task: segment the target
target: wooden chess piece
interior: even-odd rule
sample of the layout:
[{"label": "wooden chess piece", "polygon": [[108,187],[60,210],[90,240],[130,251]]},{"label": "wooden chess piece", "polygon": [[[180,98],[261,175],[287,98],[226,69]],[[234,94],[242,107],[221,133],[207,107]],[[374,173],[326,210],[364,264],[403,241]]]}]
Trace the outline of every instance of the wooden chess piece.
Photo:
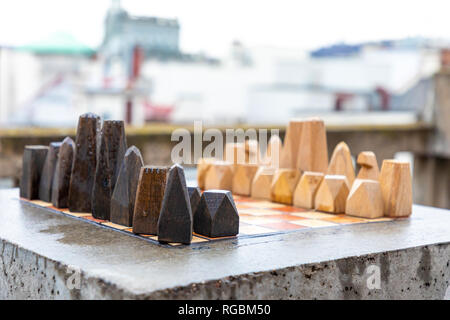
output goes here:
[{"label": "wooden chess piece", "polygon": [[190,202],[191,207],[191,211],[194,217],[200,202],[201,197],[201,193],[200,188],[196,187],[189,187],[188,185],[188,191]]},{"label": "wooden chess piece", "polygon": [[76,151],[70,179],[69,198],[69,210],[72,212],[91,212],[91,203],[92,191],[94,183],[96,165],[99,143],[100,117],[92,113],[86,113],[79,117],[76,140]]},{"label": "wooden chess piece", "polygon": [[56,167],[55,167],[52,185],[52,197],[51,197],[53,206],[57,208],[67,208],[68,206],[69,189],[70,183],[70,179],[73,163],[75,151],[75,143],[70,137],[66,137],[61,144],[57,159]]},{"label": "wooden chess piece", "polygon": [[301,177],[300,180],[295,189],[293,197],[293,206],[309,209],[314,209],[314,200],[319,186],[323,179],[324,174],[320,172],[315,172],[305,171]]},{"label": "wooden chess piece", "polygon": [[267,148],[267,149],[263,158],[262,163],[265,166],[276,168],[280,167],[280,157],[282,153],[282,142],[278,135],[272,135],[268,143]]},{"label": "wooden chess piece", "polygon": [[233,172],[232,165],[233,164],[221,161],[217,161],[211,164],[206,175],[205,180],[205,190],[211,189],[232,190],[232,184]]},{"label": "wooden chess piece", "polygon": [[101,136],[100,152],[97,161],[92,198],[92,214],[94,218],[106,220],[110,219],[111,198],[116,182],[119,171],[127,148],[126,140],[123,121],[109,120],[104,120]]},{"label": "wooden chess piece", "polygon": [[262,199],[271,200],[271,186],[273,178],[275,172],[275,168],[260,166],[255,175],[252,182],[251,191],[251,198],[257,198]]},{"label": "wooden chess piece", "polygon": [[132,145],[126,152],[120,169],[118,177],[111,199],[111,222],[130,227],[133,225],[133,219],[136,196],[140,172],[144,164],[141,154],[138,148]]},{"label": "wooden chess piece", "polygon": [[349,192],[348,182],[347,178],[343,175],[325,175],[316,193],[315,202],[315,209],[318,210],[333,213],[345,213],[345,206],[346,202]]},{"label": "wooden chess piece", "polygon": [[198,234],[213,238],[215,237],[236,236],[239,232],[239,215],[232,196],[229,191],[219,190],[210,190],[203,193],[196,213],[194,217],[194,231]]},{"label": "wooden chess piece", "polygon": [[282,203],[290,205],[293,203],[293,194],[296,186],[301,174],[299,170],[293,169],[276,169],[273,178],[271,186],[271,200],[274,202]]},{"label": "wooden chess piece", "polygon": [[390,217],[406,217],[411,215],[412,211],[412,185],[410,167],[409,162],[405,162],[394,160],[384,160],[382,166],[380,174],[380,182],[384,205],[384,215]]},{"label": "wooden chess piece", "polygon": [[232,181],[232,190],[234,194],[246,196],[250,196],[253,179],[259,167],[255,164],[235,164],[235,170]]},{"label": "wooden chess piece", "polygon": [[193,218],[188,191],[186,186],[186,182],[183,168],[180,165],[176,164],[170,168],[168,175],[166,188],[162,204],[160,216],[158,222],[158,241],[166,243],[167,242],[173,242],[177,243],[190,244],[192,240],[193,224]]},{"label": "wooden chess piece", "polygon": [[61,146],[61,142],[53,142],[50,143],[45,162],[43,168],[40,181],[39,192],[39,199],[45,202],[51,202],[52,191],[53,179],[59,151]]},{"label": "wooden chess piece", "polygon": [[375,180],[361,179],[356,179],[353,184],[346,201],[345,211],[347,215],[355,216],[365,218],[378,218],[383,216],[383,199],[379,182]]},{"label": "wooden chess piece", "polygon": [[306,171],[327,173],[328,163],[328,156],[326,132],[324,121],[317,118],[311,118],[303,121],[300,143],[300,148],[298,149],[297,162],[296,168],[302,172]]},{"label": "wooden chess piece", "polygon": [[350,150],[345,142],[340,142],[335,148],[332,155],[328,169],[327,174],[330,175],[346,175],[350,187],[352,185],[355,178],[355,171],[352,160]]},{"label": "wooden chess piece", "polygon": [[286,129],[284,144],[281,151],[280,158],[280,167],[284,168],[297,169],[297,160],[299,152],[301,141],[302,132],[304,121],[296,119],[290,121]]},{"label": "wooden chess piece", "polygon": [[141,168],[137,190],[133,218],[133,233],[151,234],[156,235],[158,231],[158,227],[157,227],[162,205],[163,198],[165,193],[167,181],[167,176],[169,171],[168,167],[145,166]]},{"label": "wooden chess piece", "polygon": [[229,143],[226,143],[224,153],[224,158],[225,162],[233,164],[244,163],[246,163],[247,155],[246,150],[245,143],[238,143],[233,142]]},{"label": "wooden chess piece", "polygon": [[362,152],[358,155],[357,162],[361,167],[357,177],[359,179],[365,179],[378,180],[379,178],[379,170],[376,157],[374,153],[370,151],[366,151]]},{"label": "wooden chess piece", "polygon": [[22,168],[22,174],[20,182],[20,197],[31,200],[39,198],[39,190],[40,182],[42,171],[48,151],[48,147],[46,146],[34,145],[36,146],[25,146],[23,157]]},{"label": "wooden chess piece", "polygon": [[213,164],[216,160],[213,158],[200,158],[197,165],[197,181],[198,187],[202,190],[206,189],[205,188],[205,183],[206,175],[212,163]]},{"label": "wooden chess piece", "polygon": [[261,161],[260,151],[258,142],[259,141],[250,139],[245,141],[244,145],[245,153],[245,163],[256,165]]}]

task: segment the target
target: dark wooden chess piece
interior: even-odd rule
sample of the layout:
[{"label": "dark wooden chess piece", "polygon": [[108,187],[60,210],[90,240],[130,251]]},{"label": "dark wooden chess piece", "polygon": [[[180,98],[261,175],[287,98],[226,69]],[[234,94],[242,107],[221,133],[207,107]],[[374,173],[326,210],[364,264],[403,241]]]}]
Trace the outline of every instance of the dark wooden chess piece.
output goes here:
[{"label": "dark wooden chess piece", "polygon": [[39,199],[46,202],[51,202],[52,190],[53,179],[57,160],[60,149],[62,142],[51,142],[49,148],[44,165],[41,176],[39,190]]},{"label": "dark wooden chess piece", "polygon": [[42,170],[43,168],[48,151],[48,146],[43,146],[37,145],[35,146],[25,146],[23,157],[22,170],[22,174],[20,184],[20,197],[25,198],[31,200],[39,198],[39,189]]},{"label": "dark wooden chess piece", "polygon": [[123,121],[109,120],[104,120],[101,136],[100,152],[97,160],[94,183],[92,195],[92,214],[94,218],[106,220],[110,219],[111,198],[116,182],[118,174],[126,149],[126,141]]},{"label": "dark wooden chess piece", "polygon": [[188,187],[188,194],[189,194],[191,209],[193,217],[194,216],[201,198],[201,195],[200,188],[196,187]]},{"label": "dark wooden chess piece", "polygon": [[91,212],[91,200],[94,181],[99,141],[100,117],[92,113],[86,113],[79,117],[76,140],[76,151],[70,180],[69,197],[69,210],[73,212]]},{"label": "dark wooden chess piece", "polygon": [[239,233],[239,217],[238,212],[231,194],[229,191],[223,190],[211,190],[203,192],[201,199],[194,218],[194,231],[199,234],[214,238],[215,237],[234,236]]},{"label": "dark wooden chess piece", "polygon": [[169,172],[160,215],[158,222],[158,241],[165,243],[170,242],[190,244],[192,240],[193,220],[191,208],[188,191],[186,185],[186,181],[183,168],[180,165],[176,164],[170,168]]},{"label": "dark wooden chess piece", "polygon": [[66,137],[62,143],[58,154],[57,161],[54,173],[52,187],[52,204],[57,208],[68,208],[68,202],[70,179],[72,168],[75,150],[75,143],[70,137]]},{"label": "dark wooden chess piece", "polygon": [[167,176],[169,169],[168,167],[145,166],[141,168],[137,190],[136,199],[133,217],[133,233],[153,234],[156,235],[158,230],[157,228],[158,220],[160,215],[162,203],[166,187]]},{"label": "dark wooden chess piece", "polygon": [[138,182],[141,169],[143,165],[143,160],[140,152],[138,148],[132,145],[126,152],[119,173],[118,177],[111,199],[111,222],[122,225],[131,227],[133,224],[133,218]]}]

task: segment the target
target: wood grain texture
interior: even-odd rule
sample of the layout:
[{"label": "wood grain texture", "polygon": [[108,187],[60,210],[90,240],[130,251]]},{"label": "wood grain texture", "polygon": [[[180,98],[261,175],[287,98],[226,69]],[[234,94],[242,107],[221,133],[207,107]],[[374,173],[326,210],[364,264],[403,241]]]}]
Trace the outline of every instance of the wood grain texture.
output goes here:
[{"label": "wood grain texture", "polygon": [[352,160],[350,150],[348,146],[345,142],[340,142],[335,148],[332,155],[328,168],[327,175],[342,175],[346,176],[350,186],[352,185],[355,178],[355,171]]},{"label": "wood grain texture", "polygon": [[205,190],[214,189],[218,189],[232,191],[233,168],[233,164],[221,161],[217,161],[211,164],[206,175],[205,182]]},{"label": "wood grain texture", "polygon": [[46,202],[51,202],[53,181],[56,165],[58,158],[59,151],[62,143],[60,142],[51,142],[49,147],[44,165],[42,171],[39,188],[39,199]]},{"label": "wood grain texture", "polygon": [[299,170],[295,169],[276,169],[272,182],[271,187],[271,200],[274,202],[289,204],[289,205],[293,203],[293,194],[301,174]]},{"label": "wood grain texture", "polygon": [[259,166],[255,164],[236,164],[235,167],[235,171],[233,175],[232,184],[232,190],[234,194],[242,195],[246,196],[250,196],[253,179],[256,173],[259,168]]},{"label": "wood grain texture", "polygon": [[293,197],[293,205],[297,207],[305,208],[310,209],[314,209],[314,202],[317,190],[322,180],[323,180],[324,174],[320,172],[315,172],[305,171],[301,177],[295,189]]},{"label": "wood grain texture", "polygon": [[379,182],[375,180],[363,179],[356,179],[354,182],[347,198],[345,211],[347,215],[355,216],[365,218],[379,218],[383,216],[383,199]]},{"label": "wood grain texture", "polygon": [[70,183],[70,177],[72,169],[75,151],[75,143],[70,137],[66,137],[63,141],[60,148],[57,159],[52,185],[52,204],[57,208],[67,208],[68,206],[69,189]]},{"label": "wood grain texture", "polygon": [[263,157],[262,158],[261,165],[276,168],[280,167],[280,159],[282,152],[283,145],[281,140],[279,136],[277,135],[272,135],[268,142],[267,148],[265,153]]},{"label": "wood grain texture", "polygon": [[271,198],[271,188],[273,177],[275,172],[275,168],[260,166],[255,175],[252,182],[251,193],[251,198],[256,198],[270,200]]},{"label": "wood grain texture", "polygon": [[306,171],[319,172],[326,173],[328,165],[328,154],[326,132],[323,120],[316,118],[305,119],[303,124],[300,142],[300,148],[298,149],[297,162],[296,168],[303,172]]},{"label": "wood grain texture", "polygon": [[203,190],[205,189],[205,182],[207,173],[212,163],[216,161],[214,158],[201,158],[198,160],[197,169],[197,179],[198,187]]},{"label": "wood grain texture", "polygon": [[347,178],[343,175],[325,175],[317,191],[315,199],[315,209],[318,210],[333,213],[345,213],[345,208],[346,202],[349,192],[349,186]]},{"label": "wood grain texture", "polygon": [[361,167],[359,172],[357,176],[358,179],[365,179],[378,180],[379,178],[379,168],[378,166],[376,157],[374,153],[370,151],[363,151],[358,155],[357,162],[360,166]]},{"label": "wood grain texture", "polygon": [[280,158],[280,167],[283,168],[296,169],[298,166],[297,160],[300,148],[301,143],[301,139],[304,120],[299,119],[295,119],[290,121],[287,127],[283,146],[281,151]]},{"label": "wood grain texture", "polygon": [[34,145],[36,146],[25,146],[23,157],[22,166],[22,174],[20,182],[20,197],[25,198],[31,200],[39,198],[39,190],[40,182],[42,171],[48,151],[48,146]]}]

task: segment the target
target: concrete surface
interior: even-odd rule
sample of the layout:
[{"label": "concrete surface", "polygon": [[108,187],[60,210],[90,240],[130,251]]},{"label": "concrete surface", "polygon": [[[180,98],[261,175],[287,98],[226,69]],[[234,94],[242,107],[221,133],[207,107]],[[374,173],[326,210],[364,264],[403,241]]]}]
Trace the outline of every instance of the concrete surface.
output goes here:
[{"label": "concrete surface", "polygon": [[303,230],[285,234],[238,240],[230,240],[189,247],[165,248],[113,231],[27,205],[18,200],[18,189],[0,190],[0,299],[241,299],[245,298],[288,299],[407,299],[443,299],[449,286],[450,272],[450,211],[414,205],[413,218],[397,221]]}]

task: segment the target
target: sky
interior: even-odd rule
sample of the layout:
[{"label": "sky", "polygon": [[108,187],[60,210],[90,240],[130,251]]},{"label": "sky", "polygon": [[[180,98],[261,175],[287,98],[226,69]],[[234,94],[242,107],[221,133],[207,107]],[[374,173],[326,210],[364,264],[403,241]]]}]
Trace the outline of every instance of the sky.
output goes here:
[{"label": "sky", "polygon": [[[180,43],[182,50],[188,52],[203,52],[213,56],[221,57],[228,54],[231,42],[237,40],[248,46],[269,46],[287,48],[312,49],[325,45],[341,42],[352,43],[385,39],[395,39],[414,36],[450,39],[450,29],[448,21],[449,0],[379,0],[375,1],[361,0],[228,0],[224,1],[210,0],[121,0],[122,7],[134,15],[148,15],[173,18],[178,18],[181,26]],[[112,0],[0,0],[0,45],[19,45],[45,38],[55,32],[67,32],[91,47],[98,47],[101,42],[103,34],[103,20]]]}]

